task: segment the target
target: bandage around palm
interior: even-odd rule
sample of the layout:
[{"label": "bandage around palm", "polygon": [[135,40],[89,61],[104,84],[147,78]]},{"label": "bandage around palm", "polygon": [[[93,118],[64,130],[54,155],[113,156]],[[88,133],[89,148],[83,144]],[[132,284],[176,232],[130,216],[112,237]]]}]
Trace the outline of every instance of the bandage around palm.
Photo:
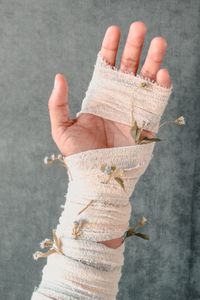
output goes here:
[{"label": "bandage around palm", "polygon": [[[67,170],[69,179],[65,205],[56,229],[56,233],[63,251],[53,253],[47,257],[47,265],[44,267],[42,281],[37,291],[33,293],[32,300],[53,297],[57,299],[99,299],[108,300],[115,299],[118,291],[118,283],[121,276],[121,271],[124,261],[124,242],[116,249],[110,248],[103,244],[97,242],[122,237],[128,228],[131,215],[131,209],[130,198],[139,179],[148,166],[153,156],[155,141],[142,144],[135,143],[134,145],[89,150],[63,157],[63,162]],[[91,82],[82,103],[81,110],[77,113],[77,117],[82,113],[89,113],[124,124],[132,126],[134,120],[138,126],[158,134],[160,121],[172,91],[172,87],[166,88],[140,76],[122,72],[111,66],[103,59],[99,51]],[[65,287],[57,287],[56,282],[62,283]]]}]

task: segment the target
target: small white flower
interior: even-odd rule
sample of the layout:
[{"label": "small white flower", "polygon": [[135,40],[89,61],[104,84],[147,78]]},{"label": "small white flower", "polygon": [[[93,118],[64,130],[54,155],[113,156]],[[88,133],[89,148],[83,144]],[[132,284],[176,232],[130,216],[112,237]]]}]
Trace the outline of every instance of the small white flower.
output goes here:
[{"label": "small white flower", "polygon": [[174,122],[178,125],[185,125],[185,120],[183,116],[181,116],[177,118]]},{"label": "small white flower", "polygon": [[108,175],[111,174],[112,170],[111,166],[109,166],[107,165],[104,170],[104,173]]},{"label": "small white flower", "polygon": [[40,243],[40,247],[43,249],[47,247],[52,246],[52,241],[50,239],[46,239],[44,240]]},{"label": "small white flower", "polygon": [[63,158],[63,155],[62,154],[58,154],[57,158],[60,160],[64,159]]},{"label": "small white flower", "polygon": [[52,160],[55,160],[56,158],[55,154],[52,154],[51,157]]},{"label": "small white flower", "polygon": [[139,222],[141,226],[144,226],[147,221],[147,218],[143,216],[140,220],[140,222]]},{"label": "small white flower", "polygon": [[38,260],[39,256],[38,254],[41,252],[37,251],[36,251],[33,255],[34,260]]},{"label": "small white flower", "polygon": [[47,164],[49,163],[49,159],[47,155],[44,159],[44,163]]},{"label": "small white flower", "polygon": [[73,238],[77,239],[77,237],[81,235],[80,230],[83,225],[84,222],[81,220],[80,219],[78,223],[78,221],[74,221],[73,223],[72,236]]}]

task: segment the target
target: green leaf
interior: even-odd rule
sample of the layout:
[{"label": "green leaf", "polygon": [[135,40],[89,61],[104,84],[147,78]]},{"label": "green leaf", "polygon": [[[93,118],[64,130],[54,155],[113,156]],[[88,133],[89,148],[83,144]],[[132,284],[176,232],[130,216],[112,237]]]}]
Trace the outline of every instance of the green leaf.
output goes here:
[{"label": "green leaf", "polygon": [[129,228],[126,233],[126,237],[129,237],[135,234],[135,229],[133,228]]},{"label": "green leaf", "polygon": [[142,130],[143,129],[138,127],[137,130],[135,141],[137,144],[139,141],[140,137]]},{"label": "green leaf", "polygon": [[137,123],[135,120],[134,123],[132,127],[130,128],[130,132],[133,139],[135,140],[137,131]]},{"label": "green leaf", "polygon": [[122,179],[119,177],[114,177],[114,178],[120,185],[124,190],[125,191],[124,183]]},{"label": "green leaf", "polygon": [[138,232],[136,232],[135,235],[144,239],[149,240],[149,236],[145,234]]},{"label": "green leaf", "polygon": [[140,144],[145,144],[153,142],[156,142],[163,141],[159,138],[148,138],[146,137],[140,141]]},{"label": "green leaf", "polygon": [[132,137],[135,141],[137,144],[138,142],[139,141],[142,130],[142,128],[139,128],[136,121],[134,121],[134,123],[132,127],[130,128],[130,132]]}]

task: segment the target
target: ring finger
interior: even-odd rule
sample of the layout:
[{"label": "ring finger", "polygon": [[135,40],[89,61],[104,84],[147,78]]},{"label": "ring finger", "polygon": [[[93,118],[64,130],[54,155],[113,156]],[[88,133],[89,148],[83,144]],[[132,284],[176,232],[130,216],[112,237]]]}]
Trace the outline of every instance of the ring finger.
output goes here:
[{"label": "ring finger", "polygon": [[152,80],[156,80],[156,75],[159,70],[166,52],[167,44],[166,40],[162,37],[156,37],[151,41],[150,46],[144,64],[141,69],[140,74],[144,77],[148,78]]}]

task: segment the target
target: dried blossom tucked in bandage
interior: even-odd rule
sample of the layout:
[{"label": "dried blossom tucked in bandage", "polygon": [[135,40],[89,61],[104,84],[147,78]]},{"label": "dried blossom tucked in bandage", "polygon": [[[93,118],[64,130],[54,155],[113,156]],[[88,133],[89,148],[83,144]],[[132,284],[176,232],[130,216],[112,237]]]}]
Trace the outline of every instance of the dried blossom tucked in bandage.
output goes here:
[{"label": "dried blossom tucked in bandage", "polygon": [[[156,140],[149,142],[142,142],[140,134],[142,128],[157,133],[159,128],[161,117],[167,104],[172,88],[164,88],[155,83],[138,76],[131,74],[124,73],[108,65],[98,53],[93,76],[80,111],[77,116],[82,113],[90,113],[118,122],[132,126],[134,121],[135,126],[130,133],[136,141],[135,145],[89,150],[67,156],[56,157],[66,166],[69,177],[68,189],[66,195],[66,201],[56,229],[54,239],[58,236],[57,247],[53,247],[47,258],[47,263],[43,270],[42,280],[38,288],[32,295],[32,300],[47,299],[81,299],[114,300],[118,292],[118,284],[124,262],[124,242],[117,248],[111,248],[98,241],[107,241],[121,237],[125,238],[134,235],[148,239],[148,235],[136,231],[136,228],[128,228],[132,209],[130,202],[130,198],[138,181],[148,166],[152,158]],[[55,160],[55,156],[45,159],[45,163],[50,163]],[[137,225],[143,226],[147,220],[144,216]],[[47,239],[46,245],[52,246],[52,242]],[[174,123],[183,123],[183,118]]]}]

